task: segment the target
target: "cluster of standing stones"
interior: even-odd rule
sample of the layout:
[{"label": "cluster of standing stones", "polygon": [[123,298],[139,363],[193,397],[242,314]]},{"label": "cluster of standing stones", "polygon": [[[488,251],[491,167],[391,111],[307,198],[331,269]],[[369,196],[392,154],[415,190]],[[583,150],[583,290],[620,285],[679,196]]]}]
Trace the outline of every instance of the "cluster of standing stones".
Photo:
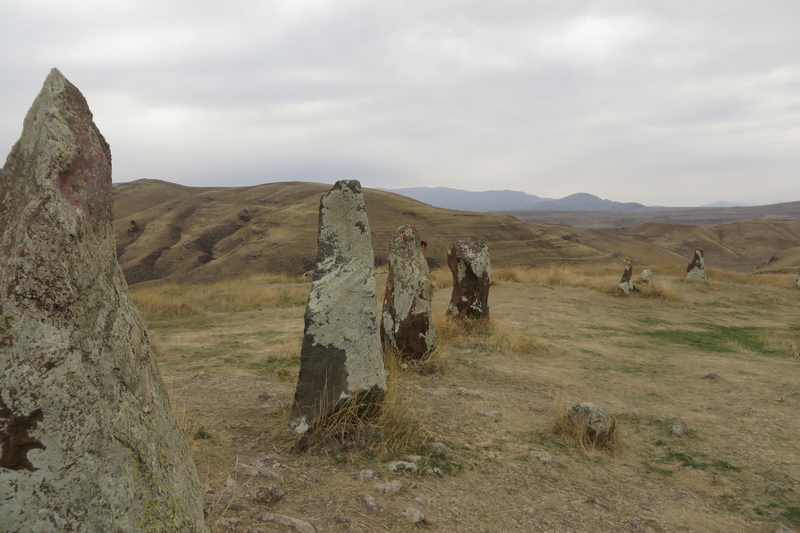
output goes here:
[{"label": "cluster of standing stones", "polygon": [[[14,524],[15,531],[208,532],[196,468],[167,396],[143,322],[133,303],[115,254],[110,148],[96,126],[84,96],[57,70],[53,68],[25,118],[21,138],[12,149],[0,174],[0,515],[0,524]],[[387,344],[405,357],[420,359],[433,348],[435,338],[431,313],[433,286],[415,227],[402,225],[392,237],[387,289],[379,328],[370,230],[360,184],[354,181],[339,181],[320,201],[317,267],[306,310],[300,372],[289,426],[303,434],[350,399],[368,406],[379,402],[386,389],[382,344]],[[454,276],[453,314],[474,317],[488,316],[489,260],[486,245],[469,237],[453,244],[447,254]]]},{"label": "cluster of standing stones", "polygon": [[[406,359],[420,360],[434,348],[435,336],[431,305],[434,287],[422,249],[419,233],[413,225],[400,226],[392,236],[389,245],[389,269],[380,320],[378,316],[373,253],[370,228],[360,184],[357,180],[338,181],[320,200],[317,263],[305,314],[305,324],[299,371],[289,428],[298,434],[304,434],[344,407],[355,408],[362,414],[380,403],[386,389],[383,353],[385,347]],[[454,277],[453,294],[448,312],[456,316],[475,319],[488,317],[488,293],[491,281],[488,247],[475,237],[463,237],[448,247],[448,261]]]},{"label": "cluster of standing stones", "polygon": [[[0,173],[0,319],[0,524],[14,524],[18,531],[207,531],[197,471],[170,405],[142,320],[134,307],[114,251],[110,148],[94,123],[84,96],[54,68],[25,118],[22,134]],[[320,199],[317,264],[306,309],[300,368],[289,426],[295,433],[304,434],[349,401],[366,408],[379,404],[387,388],[382,349],[386,346],[404,358],[419,360],[433,349],[435,340],[431,303],[434,287],[415,226],[403,225],[391,236],[387,285],[379,322],[370,229],[359,181],[339,181]],[[472,319],[487,319],[491,271],[488,247],[476,237],[462,237],[447,247],[447,262],[454,278],[448,315]],[[698,249],[687,269],[687,281],[706,281],[702,249]],[[572,413],[600,424],[606,415],[590,404],[579,404]],[[628,262],[619,287],[627,294],[641,289],[632,280],[633,265]],[[647,284],[652,278],[652,271],[644,270],[639,280]]]},{"label": "cluster of standing stones", "polygon": [[[701,248],[697,248],[692,259],[687,267],[687,274],[685,280],[692,282],[707,282],[704,259],[704,250]],[[626,295],[642,291],[642,286],[633,282],[633,264],[628,260],[619,284],[619,289]],[[653,280],[654,276],[653,272],[648,269],[644,269],[639,277],[639,281],[644,284],[648,284]],[[800,274],[798,274],[797,286],[800,288]]]}]

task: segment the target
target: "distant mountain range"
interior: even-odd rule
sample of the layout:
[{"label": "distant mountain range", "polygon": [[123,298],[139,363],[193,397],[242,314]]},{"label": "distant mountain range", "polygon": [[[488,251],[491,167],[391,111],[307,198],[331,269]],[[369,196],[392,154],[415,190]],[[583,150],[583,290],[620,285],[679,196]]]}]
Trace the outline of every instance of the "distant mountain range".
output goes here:
[{"label": "distant mountain range", "polygon": [[380,189],[408,197],[436,207],[479,212],[524,210],[525,211],[620,211],[643,208],[644,205],[637,203],[623,203],[605,199],[586,193],[576,193],[560,199],[544,198],[513,190],[495,190],[480,192],[475,192],[443,187],[430,188],[426,187],[414,187],[416,188]]}]

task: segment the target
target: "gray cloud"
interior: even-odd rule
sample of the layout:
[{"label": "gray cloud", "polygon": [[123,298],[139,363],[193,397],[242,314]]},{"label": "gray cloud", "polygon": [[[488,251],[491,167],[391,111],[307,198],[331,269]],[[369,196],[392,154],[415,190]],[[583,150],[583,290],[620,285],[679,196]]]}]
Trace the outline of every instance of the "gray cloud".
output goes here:
[{"label": "gray cloud", "polygon": [[617,200],[670,205],[695,205],[722,199],[763,203],[800,200],[800,150],[800,36],[793,26],[800,15],[800,5],[792,1],[632,1],[408,1],[322,0],[202,2],[148,0],[119,6],[93,0],[71,2],[11,0],[0,7],[0,36],[3,96],[0,106],[0,146],[8,150],[19,135],[22,119],[49,68],[55,65],[84,92],[112,149],[116,181],[150,177],[197,185],[237,185],[279,180],[331,181],[351,176],[372,187],[446,186],[474,190],[509,188],[555,198],[582,191]]}]

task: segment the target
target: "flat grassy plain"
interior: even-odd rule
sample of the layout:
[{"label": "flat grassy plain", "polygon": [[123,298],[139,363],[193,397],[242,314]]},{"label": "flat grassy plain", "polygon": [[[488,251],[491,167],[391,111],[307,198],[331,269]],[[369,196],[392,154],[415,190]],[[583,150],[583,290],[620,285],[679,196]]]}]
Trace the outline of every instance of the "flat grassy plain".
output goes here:
[{"label": "flat grassy plain", "polygon": [[[772,532],[782,526],[800,529],[800,294],[791,275],[749,275],[710,270],[708,284],[685,283],[677,272],[654,270],[656,283],[669,288],[667,299],[610,294],[606,288],[619,281],[622,265],[599,268],[496,269],[490,294],[491,324],[466,330],[443,315],[450,297],[449,271],[436,271],[435,314],[441,342],[423,372],[400,368],[391,373],[408,423],[419,426],[418,438],[404,447],[387,447],[378,442],[351,448],[335,441],[298,455],[285,429],[298,371],[304,307],[310,284],[299,279],[262,275],[242,281],[193,286],[169,285],[133,286],[133,298],[146,319],[163,378],[189,437],[206,495],[210,522],[216,531],[280,531],[287,527],[260,521],[265,512],[287,515],[311,523],[317,531],[556,532]],[[615,452],[579,450],[562,443],[552,430],[561,411],[584,400],[598,404],[615,416],[623,447]],[[390,473],[385,463],[411,455],[419,456],[420,474]],[[281,485],[286,493],[277,503],[251,497],[253,490],[269,484]],[[425,514],[425,524],[413,524],[400,512],[414,506]],[[400,492],[383,495],[375,484],[393,480],[403,483]],[[363,494],[378,497],[384,509],[377,513],[365,507]],[[357,479],[359,471],[372,468],[380,479]],[[254,460],[273,477],[251,475]],[[387,274],[378,272],[376,281],[380,300]],[[542,463],[532,451],[552,454],[553,463]],[[443,442],[452,452],[431,451],[432,442]],[[424,472],[426,467],[437,467],[444,477]]]}]

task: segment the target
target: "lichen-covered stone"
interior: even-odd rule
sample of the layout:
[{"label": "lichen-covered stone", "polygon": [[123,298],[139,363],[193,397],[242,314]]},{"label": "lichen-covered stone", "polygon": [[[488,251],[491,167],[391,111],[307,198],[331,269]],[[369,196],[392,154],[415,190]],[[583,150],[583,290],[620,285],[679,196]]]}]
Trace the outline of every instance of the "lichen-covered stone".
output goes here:
[{"label": "lichen-covered stone", "polygon": [[574,425],[583,427],[587,436],[591,442],[600,444],[609,440],[615,430],[615,422],[614,418],[608,415],[603,407],[587,402],[576,404],[568,411],[568,417]]},{"label": "lichen-covered stone", "polygon": [[655,274],[651,271],[653,270],[646,269],[644,270],[643,270],[640,276],[640,281],[645,284],[649,284],[653,279]]},{"label": "lichen-covered stone", "polygon": [[448,265],[453,275],[453,287],[451,299],[447,313],[453,316],[472,318],[488,318],[489,314],[488,298],[491,279],[490,259],[487,245],[475,237],[462,237],[450,245],[447,250],[447,259]]},{"label": "lichen-covered stone", "polygon": [[298,433],[303,433],[336,410],[346,401],[354,399],[366,405],[379,401],[387,387],[378,324],[373,252],[369,225],[360,184],[357,180],[338,181],[320,201],[317,264],[305,314],[305,325],[298,381],[289,426]]},{"label": "lichen-covered stone", "polygon": [[686,281],[707,282],[707,277],[704,265],[704,251],[701,247],[695,250],[693,258],[687,267],[687,272]]},{"label": "lichen-covered stone", "polygon": [[404,356],[414,359],[420,359],[433,348],[435,336],[434,327],[431,315],[431,306],[434,284],[429,278],[429,268],[421,250],[419,234],[413,225],[403,225],[393,235],[390,242],[388,277],[382,310],[381,337],[384,344],[390,346]]},{"label": "lichen-covered stone", "polygon": [[116,257],[112,225],[111,154],[81,93],[54,68],[25,118],[22,136],[14,146],[0,174],[0,438],[0,523],[14,531],[205,532],[201,494],[196,469],[172,411],[141,319],[132,302]]}]

